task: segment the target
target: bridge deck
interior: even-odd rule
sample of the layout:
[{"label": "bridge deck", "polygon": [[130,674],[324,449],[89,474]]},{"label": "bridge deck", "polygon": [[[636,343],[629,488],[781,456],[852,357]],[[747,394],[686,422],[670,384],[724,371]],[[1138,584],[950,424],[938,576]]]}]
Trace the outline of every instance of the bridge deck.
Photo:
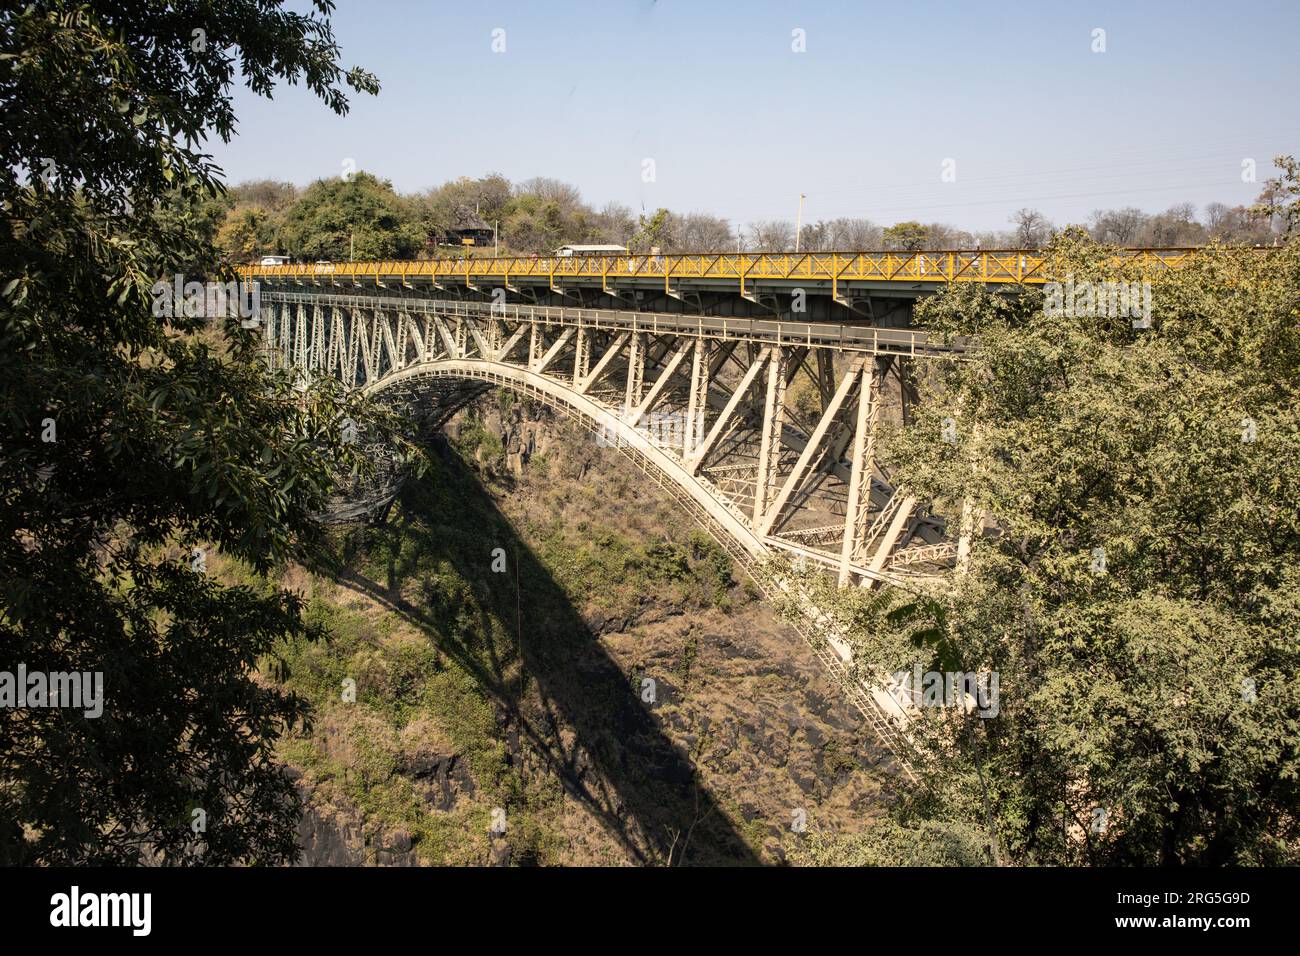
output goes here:
[{"label": "bridge deck", "polygon": [[[602,256],[536,256],[441,258],[423,260],[245,266],[241,274],[275,284],[355,285],[459,285],[472,287],[478,281],[510,287],[514,281],[560,289],[567,283],[596,286],[611,292],[650,284],[675,295],[685,282],[696,288],[719,288],[750,295],[756,283],[787,287],[806,282],[812,290],[828,291],[837,298],[847,288],[932,287],[952,282],[974,282],[994,284],[1043,283],[1044,255],[1038,250],[956,250],[948,251],[885,251],[865,252],[629,254]],[[1137,266],[1151,276],[1181,264],[1195,249],[1135,249],[1120,252],[1117,265]]]}]

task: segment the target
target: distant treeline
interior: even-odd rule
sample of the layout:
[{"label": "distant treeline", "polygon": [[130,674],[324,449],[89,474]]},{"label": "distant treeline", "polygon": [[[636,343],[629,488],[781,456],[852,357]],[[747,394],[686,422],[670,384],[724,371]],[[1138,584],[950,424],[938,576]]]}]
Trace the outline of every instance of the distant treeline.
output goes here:
[{"label": "distant treeline", "polygon": [[[500,174],[458,179],[420,193],[399,195],[388,181],[362,171],[349,177],[320,180],[305,188],[266,179],[236,185],[204,211],[220,249],[231,262],[248,262],[269,254],[288,255],[300,261],[428,257],[448,253],[449,246],[482,254],[497,245],[503,253],[546,253],[565,243],[616,243],[637,251],[782,251],[795,249],[795,224],[785,220],[761,220],[737,227],[725,218],[701,212],[681,213],[662,208],[637,216],[626,205],[610,202],[598,209],[586,202],[577,188],[554,179],[538,177],[514,184]],[[1209,203],[1199,217],[1193,203],[1181,203],[1154,214],[1132,207],[1094,211],[1087,226],[1096,240],[1123,246],[1158,247],[1198,245],[1213,240],[1252,244],[1274,244],[1282,232],[1274,181],[1269,180],[1255,206]],[[962,248],[1035,248],[1046,244],[1058,229],[1036,209],[1022,208],[1008,218],[1008,230],[972,232],[943,223],[899,222],[886,227],[864,218],[837,218],[803,225],[798,247],[805,251],[864,249],[928,250]]]}]

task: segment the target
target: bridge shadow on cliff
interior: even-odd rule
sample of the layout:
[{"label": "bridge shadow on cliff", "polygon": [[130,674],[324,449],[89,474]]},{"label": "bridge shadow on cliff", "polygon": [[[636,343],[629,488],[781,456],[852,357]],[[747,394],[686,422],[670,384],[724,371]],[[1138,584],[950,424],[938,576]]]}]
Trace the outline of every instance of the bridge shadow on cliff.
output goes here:
[{"label": "bridge shadow on cliff", "polygon": [[[431,475],[408,482],[382,531],[393,546],[385,583],[367,577],[354,559],[332,569],[340,582],[363,593],[423,632],[440,650],[475,677],[484,692],[509,715],[506,733],[515,732],[560,780],[568,793],[588,807],[636,862],[661,865],[758,864],[758,858],[708,793],[686,753],[666,736],[641,701],[631,676],[609,655],[544,565],[521,539],[468,466],[439,437]],[[471,588],[473,601],[459,607],[434,606],[446,597],[430,587],[422,595],[423,606],[403,596],[394,584],[442,562],[448,563]],[[494,548],[506,551],[508,573],[492,572]],[[477,620],[477,627],[448,625],[458,616]]]}]

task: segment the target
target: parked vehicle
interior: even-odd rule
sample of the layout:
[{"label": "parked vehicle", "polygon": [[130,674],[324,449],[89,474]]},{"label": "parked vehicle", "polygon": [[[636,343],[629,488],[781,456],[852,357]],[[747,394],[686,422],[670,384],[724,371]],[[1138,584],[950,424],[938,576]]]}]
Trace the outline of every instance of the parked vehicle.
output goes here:
[{"label": "parked vehicle", "polygon": [[554,254],[559,257],[566,257],[592,255],[616,255],[625,254],[629,251],[626,246],[610,244],[570,244],[559,247]]}]

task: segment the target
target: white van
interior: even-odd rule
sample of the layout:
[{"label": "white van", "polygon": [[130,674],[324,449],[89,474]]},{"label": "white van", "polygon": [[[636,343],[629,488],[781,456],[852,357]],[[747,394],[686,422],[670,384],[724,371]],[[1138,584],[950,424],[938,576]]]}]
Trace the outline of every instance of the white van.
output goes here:
[{"label": "white van", "polygon": [[559,257],[565,257],[595,255],[604,256],[627,254],[628,250],[626,246],[609,244],[572,244],[559,247],[554,254]]},{"label": "white van", "polygon": [[261,258],[260,265],[265,266],[273,266],[286,265],[290,263],[290,256],[265,255]]}]

